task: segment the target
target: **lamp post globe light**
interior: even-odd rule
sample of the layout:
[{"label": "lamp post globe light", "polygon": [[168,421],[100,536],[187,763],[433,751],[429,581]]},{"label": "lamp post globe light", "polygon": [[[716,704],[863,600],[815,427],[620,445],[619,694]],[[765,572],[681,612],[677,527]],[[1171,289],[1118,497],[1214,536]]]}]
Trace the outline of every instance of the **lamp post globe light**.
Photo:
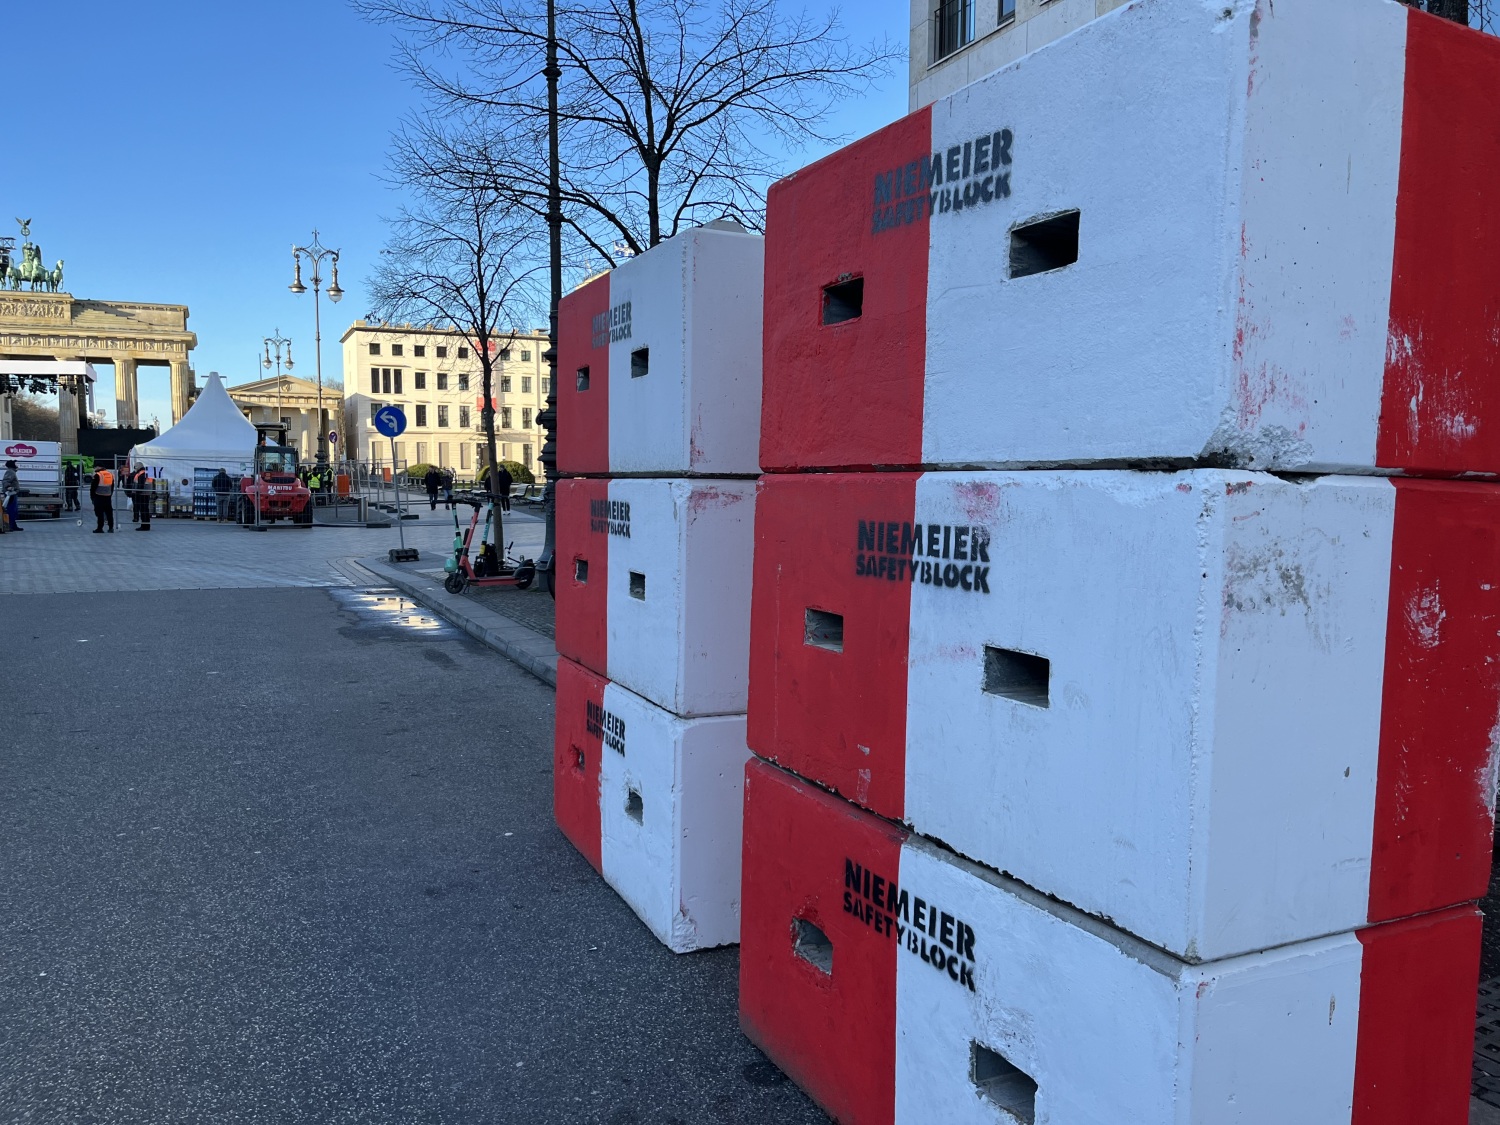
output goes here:
[{"label": "lamp post globe light", "polygon": [[339,250],[325,247],[319,242],[319,232],[314,228],[312,241],[306,246],[293,245],[294,267],[294,279],[289,288],[293,294],[304,294],[307,288],[302,281],[302,260],[305,255],[311,266],[311,282],[314,293],[315,325],[315,360],[317,375],[318,420],[317,453],[319,463],[327,462],[326,437],[327,428],[323,414],[323,383],[321,373],[321,335],[319,297],[322,283],[321,266],[326,258],[331,266],[331,282],[327,291],[330,301],[336,303],[342,298],[343,292],[338,283]]},{"label": "lamp post globe light", "polygon": [[291,351],[291,339],[280,336],[279,326],[272,337],[263,338],[265,349],[265,355],[262,362],[265,369],[270,370],[273,365],[273,347],[277,386],[277,425],[283,424],[284,420],[282,412],[282,383],[281,376],[283,364],[283,346],[285,350],[284,367],[288,373],[295,367]]}]

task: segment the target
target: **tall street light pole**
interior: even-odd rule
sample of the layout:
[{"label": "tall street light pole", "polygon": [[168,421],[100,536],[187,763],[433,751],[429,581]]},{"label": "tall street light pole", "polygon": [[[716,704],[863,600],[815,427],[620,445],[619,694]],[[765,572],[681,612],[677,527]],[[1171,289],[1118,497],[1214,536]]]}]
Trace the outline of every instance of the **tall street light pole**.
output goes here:
[{"label": "tall street light pole", "polygon": [[549,591],[555,592],[555,550],[556,504],[555,500],[557,409],[557,345],[559,330],[559,308],[562,292],[561,263],[561,229],[563,219],[560,200],[559,82],[561,73],[558,61],[556,18],[556,0],[547,0],[547,35],[545,76],[547,80],[549,173],[547,220],[549,229],[550,289],[549,344],[544,356],[549,370],[549,392],[544,409],[536,420],[544,429],[546,437],[538,458],[547,475],[543,498],[545,522],[544,546],[537,568],[545,574]]},{"label": "tall street light pole", "polygon": [[322,281],[321,266],[325,258],[330,260],[332,277],[328,293],[331,302],[337,303],[344,294],[338,283],[339,250],[323,247],[319,240],[319,232],[314,228],[312,242],[306,246],[293,245],[295,274],[293,283],[288,288],[297,295],[307,292],[301,277],[302,259],[305,254],[311,264],[311,280],[315,297],[315,358],[317,374],[318,425],[317,450],[319,463],[326,463],[326,427],[323,415],[323,382],[321,372],[321,338],[319,296]]},{"label": "tall street light pole", "polygon": [[289,373],[294,367],[291,351],[291,339],[280,336],[278,327],[274,336],[262,339],[266,349],[263,364],[268,371],[273,366],[272,350],[273,346],[277,384],[277,425],[282,424],[284,420],[282,412],[282,370],[283,358],[282,349],[285,348],[285,368]]}]

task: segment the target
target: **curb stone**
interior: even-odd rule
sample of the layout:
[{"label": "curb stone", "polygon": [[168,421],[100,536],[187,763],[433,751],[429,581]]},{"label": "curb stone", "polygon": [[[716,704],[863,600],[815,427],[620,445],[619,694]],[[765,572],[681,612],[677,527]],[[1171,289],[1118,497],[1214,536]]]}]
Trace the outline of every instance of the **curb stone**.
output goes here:
[{"label": "curb stone", "polygon": [[478,641],[487,645],[545,683],[556,688],[557,651],[551,639],[501,614],[446,592],[441,585],[421,576],[405,572],[392,565],[373,559],[347,559],[337,568],[353,579],[355,569],[363,570],[375,581],[393,586]]}]

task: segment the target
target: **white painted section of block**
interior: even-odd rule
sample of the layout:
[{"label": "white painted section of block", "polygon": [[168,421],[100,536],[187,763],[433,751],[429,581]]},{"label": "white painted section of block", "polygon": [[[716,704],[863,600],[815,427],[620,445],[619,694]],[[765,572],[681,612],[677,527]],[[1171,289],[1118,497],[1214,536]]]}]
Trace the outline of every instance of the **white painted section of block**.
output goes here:
[{"label": "white painted section of block", "polygon": [[[677,715],[692,716],[744,712],[747,702],[751,573],[755,484],[753,480],[676,479],[617,479],[609,482],[610,501],[629,503],[629,536],[610,535],[607,576],[607,677]],[[644,578],[644,599],[631,595],[632,572]]]},{"label": "white painted section of block", "polygon": [[1232,401],[1225,406],[1217,445],[1237,446],[1243,429],[1257,430],[1255,443],[1268,450],[1284,447],[1309,468],[1373,464],[1388,336],[1405,76],[1406,7],[1367,0],[1320,0],[1259,6],[1249,71],[1240,167],[1243,235],[1234,327]]},{"label": "white painted section of block", "polygon": [[[923,456],[925,464],[1005,466],[1228,454],[1253,467],[1293,468],[1371,463],[1384,362],[1401,119],[1405,8],[1362,0],[1278,6],[1229,0],[1224,3],[1135,3],[1099,18],[931,106],[934,152],[1005,127],[1014,130],[1011,198],[931,218]],[[1080,211],[1079,260],[1058,270],[1010,278],[1010,229],[1070,210]],[[1127,64],[1139,80],[1118,81]]]},{"label": "white painted section of block", "polygon": [[991,1125],[1012,1120],[981,1095],[971,1076],[971,1043],[994,1051],[1035,1081],[1035,1122],[1051,1125],[1112,1125],[1125,1122],[1161,1125],[1336,1125],[1350,1121],[1359,1002],[1361,951],[1358,939],[1345,935],[1208,965],[1190,966],[914,838],[902,850],[900,885],[904,892],[953,913],[975,931],[973,992],[912,952],[898,933],[896,959],[896,1122],[900,1125],[946,1122]]},{"label": "white painted section of block", "polygon": [[[610,275],[610,308],[631,304],[630,338],[611,342],[609,359],[610,464],[612,473],[691,473],[708,476],[758,473],[765,240],[760,235],[699,227],[687,231],[618,266]],[[639,378],[632,375],[632,352],[648,349],[648,372]]]},{"label": "white painted section of block", "polygon": [[[739,942],[741,842],[744,767],[748,756],[744,715],[682,720],[613,683],[604,692],[604,709],[625,724],[623,736],[614,747],[606,740],[600,767],[601,857],[604,877],[664,944],[678,953]],[[632,793],[640,800],[632,812]]]},{"label": "white painted section of block", "polygon": [[[914,829],[1191,960],[1216,958],[1355,928],[1366,921],[1395,490],[1384,478],[1331,478],[1301,485],[1261,473],[1202,470],[1176,474],[1093,471],[926,474],[917,482],[916,521],[990,528],[988,595],[915,583],[911,600],[905,810]],[[1049,660],[1045,707],[984,691],[985,646]]]}]

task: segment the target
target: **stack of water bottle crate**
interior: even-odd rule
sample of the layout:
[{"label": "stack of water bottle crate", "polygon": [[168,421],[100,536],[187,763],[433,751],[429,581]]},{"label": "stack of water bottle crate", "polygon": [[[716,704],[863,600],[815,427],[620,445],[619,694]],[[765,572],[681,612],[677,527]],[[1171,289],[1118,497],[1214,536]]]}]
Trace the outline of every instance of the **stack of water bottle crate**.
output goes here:
[{"label": "stack of water bottle crate", "polygon": [[1500,723],[1500,317],[1500,103],[1500,42],[1385,0],[1138,0],[774,186],[769,202],[761,478],[757,501],[744,837],[741,1021],[746,1033],[841,1123],[1130,1125],[1461,1125],[1466,1119],[1482,897],[1490,868]]},{"label": "stack of water bottle crate", "polygon": [[730,222],[687,230],[577,289],[560,306],[558,375],[557,614],[558,671],[554,771],[555,816],[561,829],[662,942],[679,952],[737,942],[739,933],[741,820],[754,496],[761,383],[763,240]]}]

